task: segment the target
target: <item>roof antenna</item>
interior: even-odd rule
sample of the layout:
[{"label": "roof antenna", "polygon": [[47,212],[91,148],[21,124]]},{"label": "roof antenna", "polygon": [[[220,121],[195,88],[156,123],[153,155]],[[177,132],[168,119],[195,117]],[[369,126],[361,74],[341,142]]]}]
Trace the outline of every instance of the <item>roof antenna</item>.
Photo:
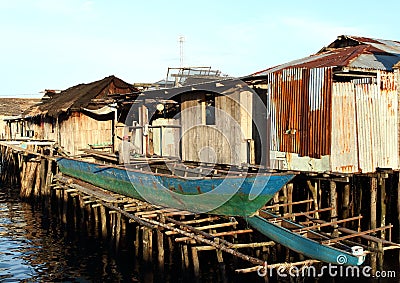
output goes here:
[{"label": "roof antenna", "polygon": [[185,40],[184,36],[182,34],[180,37],[179,35],[179,39],[178,42],[179,40],[180,52],[180,68],[184,67],[183,66],[183,44]]}]

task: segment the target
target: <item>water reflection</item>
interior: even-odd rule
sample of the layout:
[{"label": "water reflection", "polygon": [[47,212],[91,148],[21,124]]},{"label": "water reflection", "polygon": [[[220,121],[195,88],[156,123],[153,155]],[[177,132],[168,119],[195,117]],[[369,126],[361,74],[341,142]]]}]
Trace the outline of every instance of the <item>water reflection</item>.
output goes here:
[{"label": "water reflection", "polygon": [[0,282],[7,282],[122,282],[137,282],[134,272],[134,266],[128,262],[122,263],[117,263],[108,247],[98,241],[76,233],[69,233],[59,226],[55,220],[50,217],[44,217],[40,209],[19,201],[17,190],[6,188],[0,188]]}]

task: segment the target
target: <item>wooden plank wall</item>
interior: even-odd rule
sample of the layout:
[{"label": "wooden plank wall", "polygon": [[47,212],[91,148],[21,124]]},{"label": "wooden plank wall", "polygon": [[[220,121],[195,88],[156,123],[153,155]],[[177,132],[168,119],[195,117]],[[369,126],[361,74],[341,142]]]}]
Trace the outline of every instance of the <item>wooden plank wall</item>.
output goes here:
[{"label": "wooden plank wall", "polygon": [[183,160],[224,163],[229,164],[239,164],[247,162],[248,154],[247,139],[252,139],[252,118],[251,120],[253,92],[245,91],[240,92],[233,88],[232,91],[227,91],[225,95],[217,95],[215,98],[215,125],[206,125],[205,118],[205,93],[199,92],[186,94],[182,97],[181,114],[182,136],[182,156]]},{"label": "wooden plank wall", "polygon": [[75,112],[65,120],[60,122],[60,128],[61,146],[63,146],[65,150],[69,152],[73,155],[80,153],[80,149],[85,149],[89,148],[88,144],[97,144],[112,143],[112,120],[107,120],[103,121],[95,119],[84,114],[85,113]]}]

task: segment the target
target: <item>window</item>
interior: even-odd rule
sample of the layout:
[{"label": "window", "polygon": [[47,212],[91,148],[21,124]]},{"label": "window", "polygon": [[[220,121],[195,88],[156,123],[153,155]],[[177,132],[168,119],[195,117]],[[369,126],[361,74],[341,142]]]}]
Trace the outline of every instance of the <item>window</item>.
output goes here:
[{"label": "window", "polygon": [[212,94],[206,94],[205,101],[205,109],[206,125],[215,125],[215,96]]}]

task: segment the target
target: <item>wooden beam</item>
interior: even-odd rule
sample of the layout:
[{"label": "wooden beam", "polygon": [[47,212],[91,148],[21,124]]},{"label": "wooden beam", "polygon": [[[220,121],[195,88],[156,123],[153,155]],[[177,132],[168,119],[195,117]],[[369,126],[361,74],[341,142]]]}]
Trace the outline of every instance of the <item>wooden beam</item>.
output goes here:
[{"label": "wooden beam", "polygon": [[321,242],[324,244],[330,245],[343,240],[356,237],[373,233],[384,230],[389,229],[393,227],[393,225],[388,225],[386,226],[377,228],[352,234],[327,240]]},{"label": "wooden beam", "polygon": [[355,217],[344,219],[331,222],[328,222],[311,226],[306,227],[293,230],[293,232],[300,232],[309,230],[313,229],[317,229],[321,227],[331,226],[336,225],[340,223],[344,223],[350,221],[361,219],[363,216],[360,215]]}]

